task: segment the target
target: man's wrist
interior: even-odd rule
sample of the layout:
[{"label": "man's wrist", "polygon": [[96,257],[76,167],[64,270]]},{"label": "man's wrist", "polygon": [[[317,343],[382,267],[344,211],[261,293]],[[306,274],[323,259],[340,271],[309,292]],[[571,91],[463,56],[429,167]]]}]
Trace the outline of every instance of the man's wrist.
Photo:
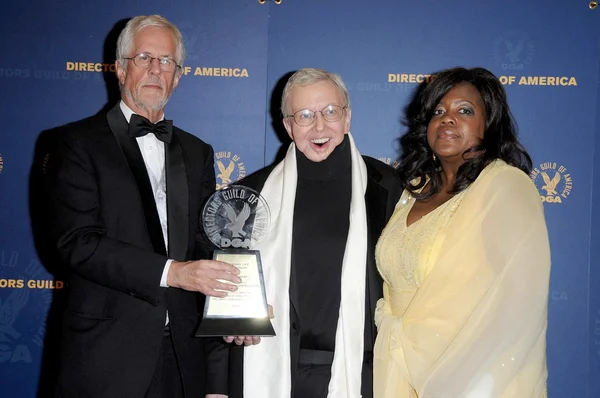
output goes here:
[{"label": "man's wrist", "polygon": [[174,260],[170,259],[168,259],[165,264],[161,278],[160,285],[160,287],[169,287],[168,281],[168,277],[169,271]]}]

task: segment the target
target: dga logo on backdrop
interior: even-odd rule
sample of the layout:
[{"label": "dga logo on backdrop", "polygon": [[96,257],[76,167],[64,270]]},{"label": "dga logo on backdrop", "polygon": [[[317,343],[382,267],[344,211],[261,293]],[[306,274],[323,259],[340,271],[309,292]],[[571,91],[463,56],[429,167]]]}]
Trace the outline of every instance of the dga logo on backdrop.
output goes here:
[{"label": "dga logo on backdrop", "polygon": [[532,61],[535,54],[535,48],[533,43],[525,32],[518,30],[514,30],[506,32],[494,41],[493,52],[494,61],[498,63],[503,70],[522,70]]},{"label": "dga logo on backdrop", "polygon": [[201,66],[195,65],[206,58],[205,53],[208,47],[209,39],[207,28],[200,24],[185,22],[178,25],[181,32],[186,49],[186,63],[182,71],[184,75],[215,77],[244,78],[248,78],[249,74],[248,69],[240,66],[227,66],[223,67],[217,66]]},{"label": "dga logo on backdrop", "polygon": [[205,48],[208,40],[207,35],[207,31],[203,32],[203,28],[200,24],[184,23],[178,25],[181,32],[186,49],[186,62],[191,62],[198,61],[200,57],[199,53],[201,49]]},{"label": "dga logo on backdrop", "polygon": [[228,151],[223,151],[215,153],[216,180],[216,189],[218,190],[242,178],[246,175],[246,171],[244,163],[241,160],[239,156]]},{"label": "dga logo on backdrop", "polygon": [[23,344],[17,344],[22,336],[20,332],[15,329],[15,322],[18,318],[21,312],[29,300],[30,290],[26,289],[22,288],[15,288],[4,300],[0,296],[0,363],[8,361],[13,362],[31,362],[32,360],[30,351],[28,346]]},{"label": "dga logo on backdrop", "polygon": [[[5,362],[12,363],[20,362],[29,363],[33,362],[32,350],[42,350],[46,318],[52,299],[52,289],[64,289],[64,282],[44,279],[47,274],[39,261],[34,258],[29,261],[25,268],[23,277],[16,279],[4,277],[0,278],[0,364]],[[3,250],[0,253],[0,275],[5,275],[12,269],[17,270],[19,261],[19,252]]]},{"label": "dga logo on backdrop", "polygon": [[561,203],[570,195],[572,188],[572,178],[566,167],[555,162],[545,162],[534,168],[531,174],[531,177],[538,189],[542,202],[551,203]]},{"label": "dga logo on backdrop", "polygon": [[0,155],[0,174],[2,173],[4,165],[3,162],[3,158],[1,152]]}]

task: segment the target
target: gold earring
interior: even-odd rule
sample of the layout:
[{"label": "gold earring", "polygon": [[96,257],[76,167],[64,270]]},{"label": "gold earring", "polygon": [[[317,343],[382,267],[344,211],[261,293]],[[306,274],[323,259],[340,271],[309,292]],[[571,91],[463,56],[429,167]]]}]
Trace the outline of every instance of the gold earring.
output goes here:
[{"label": "gold earring", "polygon": [[435,163],[436,159],[437,159],[435,154],[434,155],[433,153],[432,158]]}]

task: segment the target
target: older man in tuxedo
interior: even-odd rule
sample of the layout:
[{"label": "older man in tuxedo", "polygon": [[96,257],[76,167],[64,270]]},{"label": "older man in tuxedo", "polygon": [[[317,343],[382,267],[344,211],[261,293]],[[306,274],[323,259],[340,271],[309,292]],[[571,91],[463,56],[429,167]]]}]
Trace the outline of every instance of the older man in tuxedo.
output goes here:
[{"label": "older man in tuxedo", "polygon": [[57,248],[62,261],[69,269],[68,302],[64,317],[59,377],[56,396],[77,398],[108,397],[199,397],[219,387],[205,381],[206,365],[204,341],[193,336],[199,320],[199,308],[204,294],[221,297],[236,288],[238,269],[228,264],[207,259],[199,230],[199,215],[202,204],[215,188],[212,147],[196,137],[174,126],[164,115],[164,108],[172,92],[180,81],[185,52],[181,34],[176,26],[158,15],[136,17],[129,21],[118,39],[116,70],[121,89],[121,100],[108,114],[95,116],[62,127],[56,153],[50,156],[54,182],[52,209]]}]

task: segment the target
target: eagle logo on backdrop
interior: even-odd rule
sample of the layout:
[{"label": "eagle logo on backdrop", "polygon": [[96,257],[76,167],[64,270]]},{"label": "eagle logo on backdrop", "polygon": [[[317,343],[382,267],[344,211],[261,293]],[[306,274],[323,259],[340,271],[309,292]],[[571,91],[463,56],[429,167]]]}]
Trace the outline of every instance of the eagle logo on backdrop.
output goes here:
[{"label": "eagle logo on backdrop", "polygon": [[245,166],[241,159],[237,154],[233,154],[228,151],[223,151],[215,153],[216,190],[218,190],[228,185],[232,184],[239,179],[245,177],[246,173]]},{"label": "eagle logo on backdrop", "polygon": [[12,341],[7,337],[10,337],[15,340],[22,336],[18,331],[14,329],[14,324],[23,308],[29,299],[29,289],[24,289],[14,289],[4,301],[0,297],[0,342],[8,342]]},{"label": "eagle logo on backdrop", "polygon": [[[47,273],[43,265],[35,258],[31,258],[24,269],[24,274],[12,278],[5,273],[0,281],[0,363],[32,363],[36,353],[43,349],[46,330],[46,320],[53,297],[53,289],[60,289],[64,287],[63,281],[42,279]],[[19,268],[19,252],[13,251],[9,253],[1,249],[0,254],[2,265],[14,268]]]},{"label": "eagle logo on backdrop", "polygon": [[3,158],[1,152],[0,155],[0,174],[2,173],[4,164],[3,163]]},{"label": "eagle logo on backdrop", "polygon": [[541,189],[546,191],[547,196],[548,195],[557,195],[556,188],[557,184],[561,181],[561,175],[560,173],[556,171],[553,178],[551,180],[549,176],[546,172],[541,172],[542,177],[545,185],[542,186]]},{"label": "eagle logo on backdrop", "polygon": [[207,33],[203,31],[202,25],[195,23],[184,23],[178,25],[182,35],[186,48],[186,59],[188,62],[193,61],[197,61],[200,59],[199,50],[207,46],[205,44],[207,41]]},{"label": "eagle logo on backdrop", "polygon": [[[1,289],[0,293],[11,291],[6,298],[0,294],[0,363],[6,362],[11,363],[19,362],[28,363],[32,363],[33,359],[30,348],[30,343],[35,341],[24,335],[14,326],[24,308],[30,300],[30,292],[29,288],[19,287],[10,289]],[[36,327],[35,332],[39,330],[43,333],[42,329]]]},{"label": "eagle logo on backdrop", "polygon": [[523,70],[527,65],[531,63],[535,54],[535,47],[533,43],[525,32],[518,30],[515,30],[506,32],[500,36],[494,41],[493,52],[494,61],[504,70]]},{"label": "eagle logo on backdrop", "polygon": [[224,163],[219,160],[218,159],[216,163],[219,171],[218,175],[217,173],[217,178],[221,179],[222,184],[229,184],[234,181],[231,180],[231,175],[235,168],[235,164],[234,162],[230,160],[226,168],[224,164]]},{"label": "eagle logo on backdrop", "polygon": [[571,175],[565,166],[557,164],[556,162],[544,162],[535,167],[531,173],[531,177],[539,191],[542,202],[549,203],[562,203],[570,195],[572,188],[572,179]]}]

